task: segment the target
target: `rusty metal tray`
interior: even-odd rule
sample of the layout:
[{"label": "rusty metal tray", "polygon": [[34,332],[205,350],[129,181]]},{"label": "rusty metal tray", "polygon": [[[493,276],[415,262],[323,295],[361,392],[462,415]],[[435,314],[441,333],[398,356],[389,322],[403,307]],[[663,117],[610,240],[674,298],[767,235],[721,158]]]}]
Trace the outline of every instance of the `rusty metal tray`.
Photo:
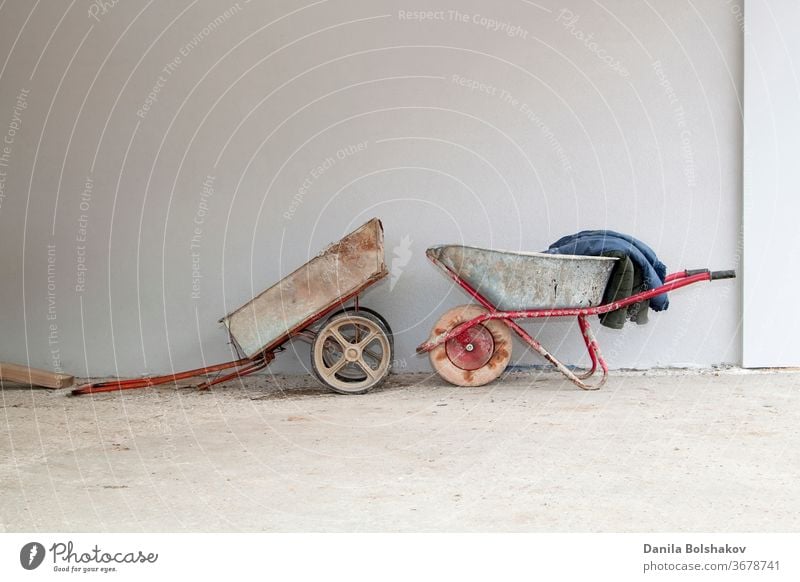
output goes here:
[{"label": "rusty metal tray", "polygon": [[257,354],[275,349],[298,332],[304,329],[338,306],[342,305],[368,287],[389,273],[384,260],[383,229],[380,219],[374,218],[324,250],[317,256],[247,303],[220,320],[226,327],[236,347],[244,356],[251,358]]},{"label": "rusty metal tray", "polygon": [[507,311],[538,309],[588,307],[600,305],[616,258],[550,254],[533,252],[514,252],[455,245],[430,247],[426,252],[432,260],[439,262],[459,276],[492,303],[497,309]]}]

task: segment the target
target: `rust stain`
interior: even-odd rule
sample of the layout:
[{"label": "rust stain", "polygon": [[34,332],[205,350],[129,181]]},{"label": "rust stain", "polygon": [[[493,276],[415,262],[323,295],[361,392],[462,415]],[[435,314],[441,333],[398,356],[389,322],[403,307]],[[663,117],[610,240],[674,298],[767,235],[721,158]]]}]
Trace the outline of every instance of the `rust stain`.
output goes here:
[{"label": "rust stain", "polygon": [[447,331],[445,328],[437,328],[435,329],[434,330],[434,336],[439,336],[443,334]]},{"label": "rust stain", "polygon": [[454,245],[430,248],[427,255],[435,258],[473,287],[495,306],[504,310],[584,307],[599,302],[616,259],[604,257],[590,257],[536,253],[520,253]]},{"label": "rust stain", "polygon": [[473,382],[474,376],[474,375],[473,371],[464,371],[463,376],[465,381],[469,383]]},{"label": "rust stain", "polygon": [[487,365],[490,369],[493,369],[508,357],[509,353],[504,344],[501,344],[496,348],[494,353]]},{"label": "rust stain", "polygon": [[380,220],[373,219],[334,244],[252,300],[223,319],[233,339],[245,355],[251,357],[283,337],[308,325],[317,315],[325,312],[338,303],[344,297],[348,297],[388,274],[384,260],[383,233]]}]

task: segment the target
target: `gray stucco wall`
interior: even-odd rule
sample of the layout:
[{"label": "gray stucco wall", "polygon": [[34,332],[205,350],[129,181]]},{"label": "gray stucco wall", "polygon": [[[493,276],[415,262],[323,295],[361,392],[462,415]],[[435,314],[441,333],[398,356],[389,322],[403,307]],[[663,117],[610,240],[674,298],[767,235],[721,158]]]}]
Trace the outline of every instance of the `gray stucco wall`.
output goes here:
[{"label": "gray stucco wall", "polygon": [[[670,267],[737,268],[740,255],[742,29],[741,6],[726,0],[667,3],[613,1],[391,2],[384,1],[252,2],[37,2],[7,0],[0,10],[0,137],[6,139],[0,198],[1,359],[88,375],[133,375],[220,361],[231,356],[218,318],[298,266],[326,245],[374,215],[383,218],[392,279],[368,292],[363,302],[385,314],[394,327],[401,370],[429,369],[412,351],[442,311],[467,300],[423,257],[426,246],[448,242],[537,251],[562,235],[586,228],[609,228],[631,233],[650,243]],[[653,316],[649,325],[599,333],[607,357],[614,368],[740,362],[738,285],[700,286],[674,294],[669,312]],[[582,344],[573,324],[555,321],[531,325],[541,340],[570,362],[581,363]],[[274,370],[303,371],[308,348],[301,343],[277,360]]]}]

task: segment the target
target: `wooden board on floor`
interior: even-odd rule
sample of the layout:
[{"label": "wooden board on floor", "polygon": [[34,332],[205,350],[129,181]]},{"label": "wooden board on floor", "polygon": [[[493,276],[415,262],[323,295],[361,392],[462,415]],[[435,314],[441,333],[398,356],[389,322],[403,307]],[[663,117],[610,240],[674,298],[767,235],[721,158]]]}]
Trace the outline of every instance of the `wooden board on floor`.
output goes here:
[{"label": "wooden board on floor", "polygon": [[0,362],[0,378],[4,381],[35,385],[54,389],[67,387],[74,383],[74,377],[70,375],[50,372],[16,364],[6,363]]}]

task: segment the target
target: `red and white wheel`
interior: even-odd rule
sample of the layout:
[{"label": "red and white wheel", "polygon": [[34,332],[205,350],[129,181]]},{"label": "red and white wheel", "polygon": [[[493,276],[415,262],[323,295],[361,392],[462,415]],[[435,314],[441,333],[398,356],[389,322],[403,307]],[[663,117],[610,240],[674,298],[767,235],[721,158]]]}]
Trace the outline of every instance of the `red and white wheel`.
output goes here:
[{"label": "red and white wheel", "polygon": [[[472,327],[460,335],[438,346],[429,352],[431,364],[438,374],[449,383],[460,386],[481,386],[489,383],[501,375],[510,361],[512,346],[510,329],[500,320],[489,320]],[[462,323],[484,314],[488,310],[476,305],[463,305],[447,311],[436,323],[433,330],[434,337],[447,332]]]}]

